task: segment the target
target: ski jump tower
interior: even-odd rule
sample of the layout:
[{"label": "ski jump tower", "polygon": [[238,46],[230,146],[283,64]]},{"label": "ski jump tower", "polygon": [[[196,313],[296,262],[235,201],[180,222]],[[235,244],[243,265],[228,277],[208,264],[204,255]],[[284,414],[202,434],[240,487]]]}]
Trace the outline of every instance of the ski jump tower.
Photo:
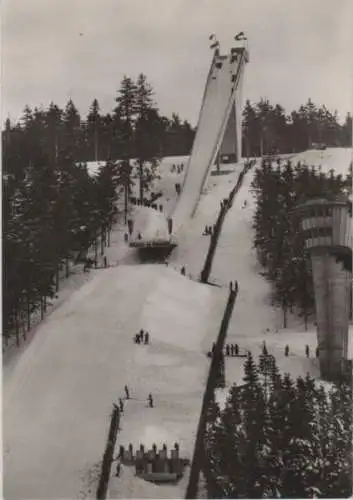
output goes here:
[{"label": "ski jump tower", "polygon": [[340,256],[352,255],[352,221],[349,211],[349,203],[345,200],[329,201],[325,199],[313,199],[304,204],[298,206],[297,209],[301,217],[301,227],[305,241],[305,245],[311,256],[316,312],[320,370],[322,378],[333,381],[340,377],[346,370],[348,354],[348,337],[350,310],[352,273],[339,261]]},{"label": "ski jump tower", "polygon": [[140,248],[162,247],[171,249],[177,245],[178,233],[183,225],[196,211],[200,197],[213,165],[226,156],[234,163],[240,161],[242,154],[242,90],[245,64],[249,61],[249,55],[244,34],[240,33],[235,38],[239,46],[231,48],[230,53],[222,55],[219,48],[219,44],[214,35],[211,35],[213,55],[205,86],[197,127],[192,149],[178,201],[174,211],[161,220],[157,228],[155,221],[136,240],[131,233],[130,246]]}]

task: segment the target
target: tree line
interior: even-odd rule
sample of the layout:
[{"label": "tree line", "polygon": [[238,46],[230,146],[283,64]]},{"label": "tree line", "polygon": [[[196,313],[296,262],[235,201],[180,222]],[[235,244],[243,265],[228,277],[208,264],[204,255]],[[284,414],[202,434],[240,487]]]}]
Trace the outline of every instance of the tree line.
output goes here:
[{"label": "tree line", "polygon": [[154,92],[145,75],[140,74],[136,81],[127,76],[124,77],[117,92],[116,105],[111,112],[102,115],[98,100],[94,98],[86,117],[82,117],[71,98],[63,110],[52,101],[47,108],[31,108],[26,104],[21,120],[17,123],[12,123],[7,118],[2,135],[3,157],[3,170],[8,174],[18,176],[26,165],[33,161],[38,152],[45,155],[50,163],[56,163],[61,152],[69,150],[76,162],[116,160],[127,155],[133,159],[141,152],[141,148],[152,150],[155,156],[184,155],[190,152],[195,132],[187,120],[183,120],[174,112],[171,119],[160,114],[153,97]]},{"label": "tree line", "polygon": [[254,177],[251,188],[256,200],[256,207],[253,219],[254,238],[253,243],[256,250],[258,259],[265,270],[264,275],[273,285],[273,303],[281,306],[284,318],[284,327],[287,327],[287,313],[295,309],[303,318],[307,327],[308,318],[314,309],[314,298],[311,263],[310,259],[305,249],[304,240],[300,227],[300,219],[295,210],[296,206],[312,198],[319,198],[323,196],[333,199],[344,193],[352,193],[352,163],[345,177],[330,170],[328,174],[321,171],[321,167],[311,167],[299,162],[294,166],[290,160],[283,163],[280,159],[276,161],[264,159],[261,166],[255,170]]},{"label": "tree line", "polygon": [[318,106],[308,99],[307,103],[288,114],[280,104],[272,104],[266,99],[262,99],[254,105],[247,101],[243,112],[243,156],[259,156],[277,153],[290,153],[303,151],[312,148],[316,145],[323,144],[330,147],[352,147],[352,117],[348,112],[342,126],[339,122],[337,111],[331,112],[324,105]]},{"label": "tree line", "polygon": [[244,366],[243,385],[235,385],[230,389],[224,408],[220,408],[214,400],[209,407],[204,442],[205,457],[203,471],[208,498],[346,498],[352,494],[352,395],[351,384],[346,381],[325,388],[308,375],[294,380],[287,374],[281,374],[277,367],[275,358],[267,353],[266,345],[256,364],[250,352]]},{"label": "tree line", "polygon": [[[81,116],[74,102],[70,99],[63,110],[52,101],[47,108],[31,108],[26,104],[21,120],[14,124],[7,118],[2,135],[3,159],[3,168],[6,173],[15,175],[22,170],[21,165],[30,163],[38,150],[44,153],[49,160],[55,162],[61,152],[70,149],[75,161],[102,161],[121,158],[128,148],[130,157],[136,157],[142,137],[148,130],[148,144],[159,156],[182,155],[190,154],[195,134],[195,130],[187,120],[181,120],[177,113],[173,113],[171,119],[160,114],[153,98],[154,92],[145,75],[140,74],[135,83],[130,77],[124,77],[117,92],[116,101],[117,105],[110,113],[102,114],[98,100],[94,99],[85,118]],[[302,151],[321,143],[331,146],[351,147],[352,143],[352,117],[348,112],[343,125],[339,124],[337,113],[329,111],[325,106],[317,106],[309,98],[306,104],[288,114],[280,104],[272,104],[265,98],[256,103],[246,102],[243,113],[243,156],[260,156],[276,152],[289,153]],[[141,98],[145,104],[141,105]]]}]

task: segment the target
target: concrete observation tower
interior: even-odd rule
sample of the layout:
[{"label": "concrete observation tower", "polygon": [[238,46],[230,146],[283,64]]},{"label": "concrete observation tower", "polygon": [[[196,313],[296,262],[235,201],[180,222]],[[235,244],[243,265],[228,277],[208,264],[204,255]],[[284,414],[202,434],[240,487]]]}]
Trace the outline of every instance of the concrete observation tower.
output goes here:
[{"label": "concrete observation tower", "polygon": [[305,240],[305,245],[310,254],[312,265],[317,325],[320,370],[322,378],[332,381],[336,380],[347,370],[349,320],[351,308],[351,296],[352,272],[344,267],[338,256],[352,256],[352,220],[349,211],[349,200],[341,200],[329,201],[325,199],[313,199],[304,204],[298,206],[297,210],[301,218],[301,227]]}]

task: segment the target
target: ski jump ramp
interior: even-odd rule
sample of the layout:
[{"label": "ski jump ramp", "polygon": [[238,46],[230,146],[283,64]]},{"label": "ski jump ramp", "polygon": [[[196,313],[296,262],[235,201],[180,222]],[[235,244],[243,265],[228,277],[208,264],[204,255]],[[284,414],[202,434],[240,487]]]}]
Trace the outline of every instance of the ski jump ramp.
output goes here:
[{"label": "ski jump ramp", "polygon": [[242,137],[241,129],[242,121],[242,89],[245,64],[249,61],[248,50],[244,47],[231,48],[229,55],[221,55],[215,50],[207,78],[194,141],[179,199],[176,208],[170,217],[171,221],[161,220],[159,224],[154,221],[146,228],[140,240],[130,240],[130,246],[139,248],[168,246],[173,247],[177,245],[178,234],[186,221],[193,216],[196,210],[204,187],[218,154],[230,156],[237,162],[241,159]]}]

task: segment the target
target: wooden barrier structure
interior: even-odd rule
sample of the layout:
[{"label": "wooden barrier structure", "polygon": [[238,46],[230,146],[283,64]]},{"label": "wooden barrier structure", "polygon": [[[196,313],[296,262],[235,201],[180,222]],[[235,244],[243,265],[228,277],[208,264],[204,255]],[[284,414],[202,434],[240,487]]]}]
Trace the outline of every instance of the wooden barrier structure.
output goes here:
[{"label": "wooden barrier structure", "polygon": [[111,417],[110,427],[108,437],[104,454],[101,467],[101,471],[98,484],[96,496],[96,500],[104,500],[106,499],[109,480],[111,472],[111,467],[113,460],[113,456],[118,432],[119,428],[120,418],[120,412],[118,407],[114,406],[113,411]]},{"label": "wooden barrier structure", "polygon": [[214,397],[214,393],[219,377],[221,367],[220,366],[228,327],[235,303],[238,291],[237,285],[234,289],[231,287],[221,324],[214,351],[212,358],[201,410],[196,437],[192,462],[189,480],[185,496],[186,499],[193,499],[197,498],[198,486],[200,471],[205,468],[205,459],[204,446],[203,442],[207,410],[211,401]]}]

